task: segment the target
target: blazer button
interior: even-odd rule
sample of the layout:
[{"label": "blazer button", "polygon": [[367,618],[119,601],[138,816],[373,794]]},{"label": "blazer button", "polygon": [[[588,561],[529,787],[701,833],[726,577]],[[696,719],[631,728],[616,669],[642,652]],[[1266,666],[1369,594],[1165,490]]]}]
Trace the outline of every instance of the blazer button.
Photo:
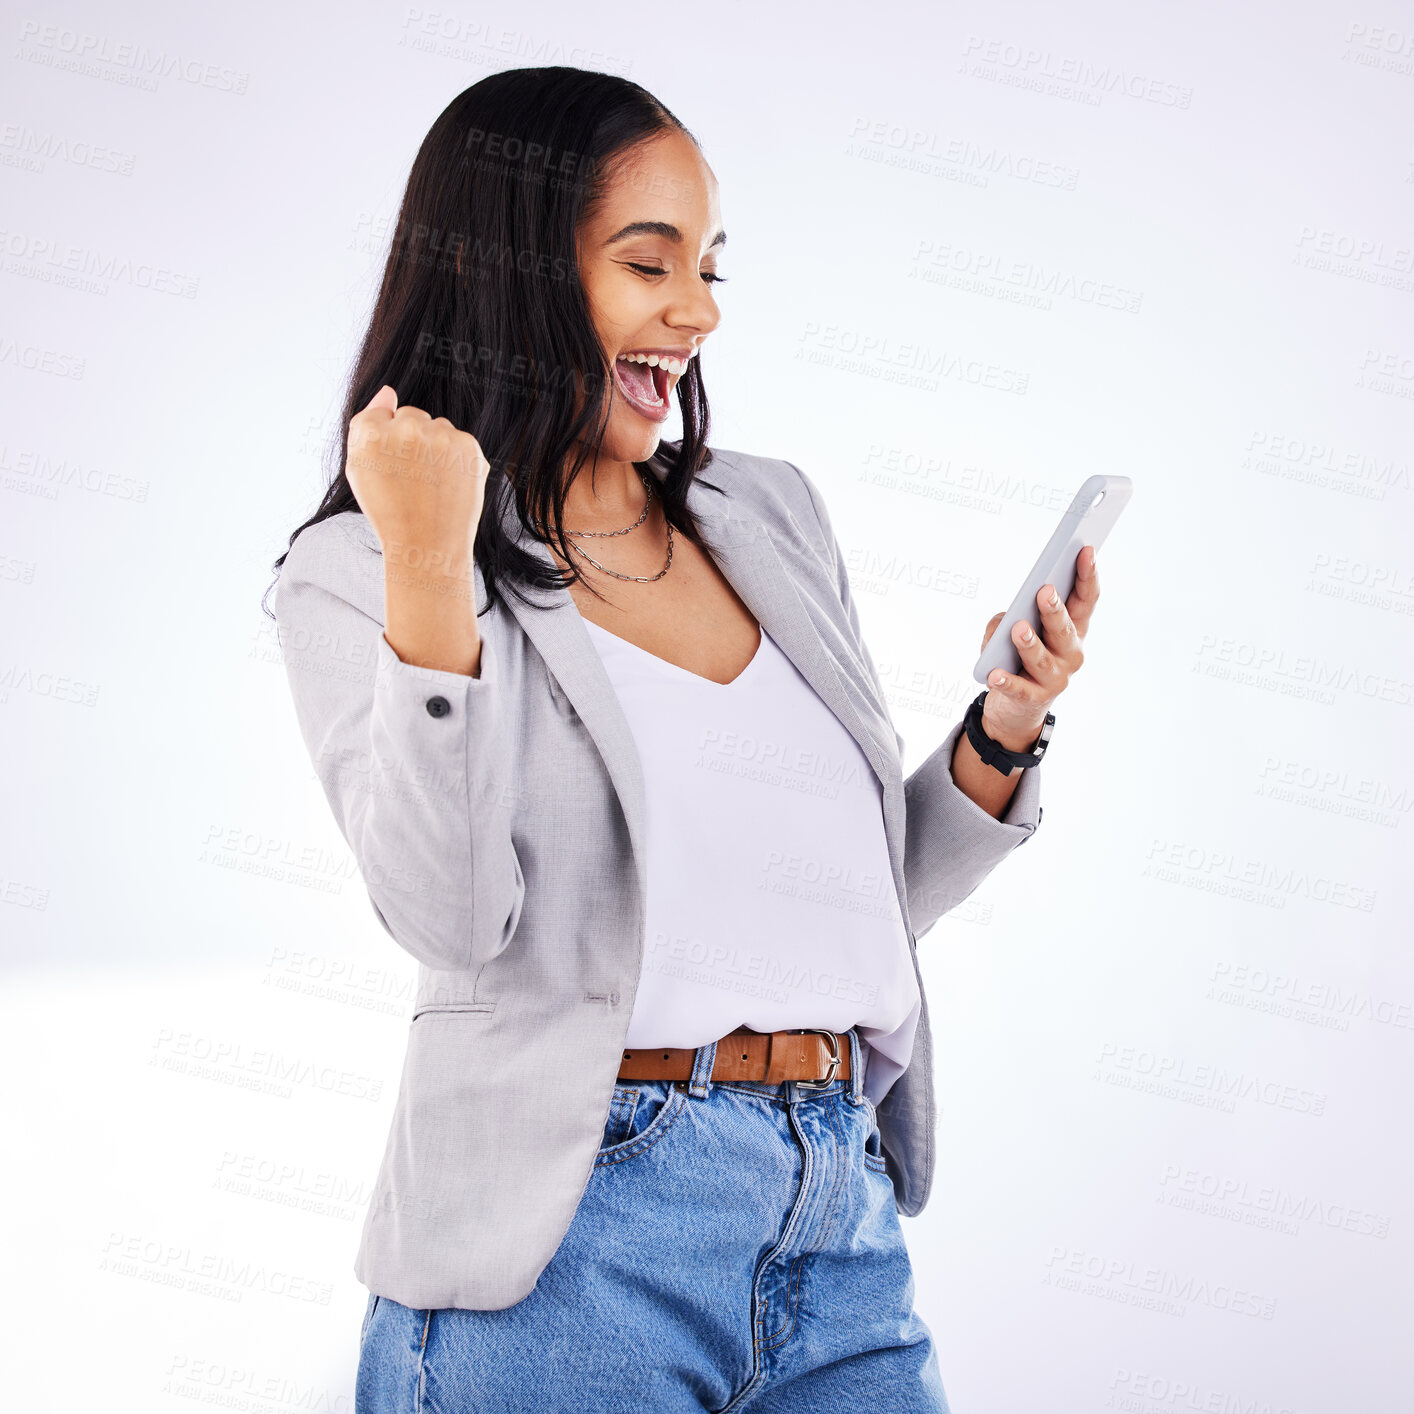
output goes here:
[{"label": "blazer button", "polygon": [[435,718],[445,717],[451,710],[450,705],[445,697],[438,695],[428,699],[426,703],[426,710]]}]

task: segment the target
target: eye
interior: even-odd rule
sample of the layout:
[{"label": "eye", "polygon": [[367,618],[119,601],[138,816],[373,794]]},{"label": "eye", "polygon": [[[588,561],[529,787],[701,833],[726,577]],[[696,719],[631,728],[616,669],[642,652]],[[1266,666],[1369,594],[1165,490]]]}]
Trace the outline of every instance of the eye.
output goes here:
[{"label": "eye", "polygon": [[[647,276],[660,276],[668,273],[663,269],[633,262],[625,262],[634,270]],[[722,277],[711,272],[703,272],[701,278],[707,283],[726,283],[726,277]]]}]

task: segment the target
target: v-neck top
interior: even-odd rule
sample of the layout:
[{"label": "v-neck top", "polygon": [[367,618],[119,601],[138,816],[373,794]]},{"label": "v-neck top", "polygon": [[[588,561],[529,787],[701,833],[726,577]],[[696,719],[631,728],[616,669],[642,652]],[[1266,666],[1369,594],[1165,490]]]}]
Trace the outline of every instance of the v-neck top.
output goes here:
[{"label": "v-neck top", "polygon": [[647,832],[646,928],[641,976],[625,1042],[626,1048],[695,1047],[744,1025],[758,1031],[805,1027],[858,1028],[865,1060],[864,1093],[876,1106],[909,1062],[920,1008],[917,978],[893,880],[883,820],[883,787],[858,743],[762,625],[757,653],[737,677],[724,685],[675,665],[584,618],[630,726],[644,777]]}]

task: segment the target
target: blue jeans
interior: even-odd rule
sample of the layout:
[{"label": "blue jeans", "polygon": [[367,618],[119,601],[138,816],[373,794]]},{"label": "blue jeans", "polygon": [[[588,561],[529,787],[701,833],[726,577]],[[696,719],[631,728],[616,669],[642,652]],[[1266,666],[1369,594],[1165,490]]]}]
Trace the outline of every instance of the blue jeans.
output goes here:
[{"label": "blue jeans", "polygon": [[814,1091],[789,1080],[777,1085],[709,1080],[718,1041],[698,1048],[690,1081],[619,1080],[593,1170],[567,1233],[529,1296],[504,1310],[413,1309],[372,1293],[364,1320],[356,1388],[356,1414],[620,1413],[836,1414],[840,1411],[949,1414],[930,1331],[913,1309],[914,1281],[872,1106],[862,1095],[858,1033],[849,1031],[851,1078]]}]

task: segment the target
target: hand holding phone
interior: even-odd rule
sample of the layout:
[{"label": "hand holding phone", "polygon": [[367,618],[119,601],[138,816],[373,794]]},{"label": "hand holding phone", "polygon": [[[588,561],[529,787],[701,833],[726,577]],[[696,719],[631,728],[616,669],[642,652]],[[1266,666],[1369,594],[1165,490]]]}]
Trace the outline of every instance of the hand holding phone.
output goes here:
[{"label": "hand holding phone", "polygon": [[[1074,622],[1066,606],[1076,586],[1076,559],[1088,543],[1097,554],[1135,489],[1129,477],[1089,476],[1074,497],[1001,620],[988,634],[972,676],[991,689],[982,723],[989,736],[1012,749],[1026,749],[1040,727],[1048,706],[1068,683],[1077,636],[1085,636],[1093,603]],[[1055,586],[1056,604],[1046,613],[1035,600],[1046,583]],[[1031,641],[1018,646],[1014,632],[1018,624],[1027,624],[1033,635]],[[998,669],[1005,677],[1005,683],[993,682]]]}]

